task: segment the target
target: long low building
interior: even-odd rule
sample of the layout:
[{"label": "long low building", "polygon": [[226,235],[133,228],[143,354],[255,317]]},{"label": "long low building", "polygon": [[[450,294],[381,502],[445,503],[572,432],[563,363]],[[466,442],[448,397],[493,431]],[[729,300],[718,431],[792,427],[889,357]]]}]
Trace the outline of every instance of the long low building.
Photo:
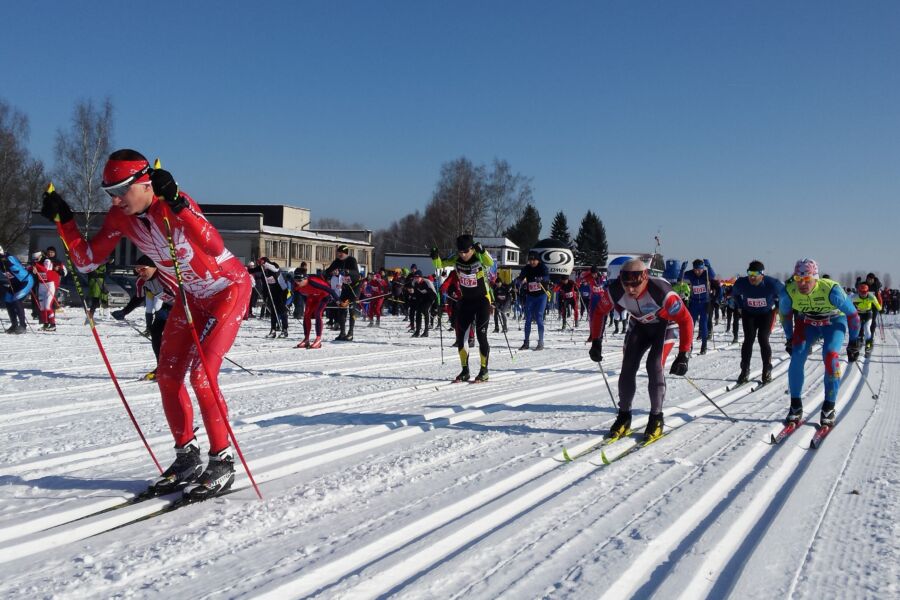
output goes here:
[{"label": "long low building", "polygon": [[[227,248],[244,263],[265,256],[276,262],[284,269],[294,269],[304,262],[311,273],[328,266],[334,258],[337,245],[346,244],[364,272],[372,271],[373,248],[371,230],[312,230],[309,209],[283,205],[227,204],[211,204],[201,203],[200,207],[208,219],[219,231]],[[55,227],[35,211],[29,233],[29,252],[54,246],[61,250]],[[116,248],[114,258],[116,265],[133,265],[140,253],[129,240],[123,239]],[[94,234],[103,219],[95,217],[93,228]],[[84,215],[75,212],[76,219],[83,228]]]}]

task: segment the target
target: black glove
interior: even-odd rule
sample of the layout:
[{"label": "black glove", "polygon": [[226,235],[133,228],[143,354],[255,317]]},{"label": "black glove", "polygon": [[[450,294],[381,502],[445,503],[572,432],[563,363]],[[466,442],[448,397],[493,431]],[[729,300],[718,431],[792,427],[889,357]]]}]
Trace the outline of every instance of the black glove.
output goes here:
[{"label": "black glove", "polygon": [[42,207],[40,213],[46,218],[51,221],[55,221],[58,215],[60,223],[66,223],[72,220],[73,214],[70,208],[59,193],[53,191],[44,193]]},{"label": "black glove", "polygon": [[434,260],[434,259],[438,259],[441,257],[437,248],[431,248],[430,251],[430,258]]},{"label": "black glove", "polygon": [[115,310],[110,313],[113,318],[120,321],[125,319],[125,315],[124,310]]},{"label": "black glove", "polygon": [[188,205],[186,198],[178,193],[178,186],[171,173],[163,169],[155,169],[150,173],[150,177],[153,191],[156,196],[161,198],[169,205],[173,212],[177,214]]},{"label": "black glove", "polygon": [[792,341],[788,339],[785,343],[785,352],[790,355],[792,354]]},{"label": "black glove", "polygon": [[682,351],[678,353],[670,369],[670,374],[682,376],[687,375],[689,358],[687,353]]},{"label": "black glove", "polygon": [[852,363],[857,361],[859,357],[861,344],[859,338],[852,340],[848,343],[847,352],[848,361]]},{"label": "black glove", "polygon": [[600,363],[602,360],[602,340],[594,340],[591,347],[589,351],[589,355],[590,359],[596,362]]},{"label": "black glove", "polygon": [[474,247],[475,252],[478,254],[484,254],[485,250],[482,244],[478,242],[476,242],[473,247]]}]

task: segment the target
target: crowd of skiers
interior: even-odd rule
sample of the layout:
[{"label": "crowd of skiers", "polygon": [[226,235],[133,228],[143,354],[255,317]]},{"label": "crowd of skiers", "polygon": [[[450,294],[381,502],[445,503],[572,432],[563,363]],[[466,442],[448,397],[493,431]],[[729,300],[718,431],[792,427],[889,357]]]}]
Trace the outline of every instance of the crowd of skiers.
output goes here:
[{"label": "crowd of skiers", "polygon": [[[655,276],[641,259],[628,260],[610,280],[597,266],[552,278],[538,251],[529,251],[525,267],[506,281],[496,275],[491,255],[468,233],[456,238],[456,251],[446,258],[433,247],[429,273],[418,268],[362,274],[347,245],[337,245],[335,260],[325,269],[311,274],[304,263],[290,275],[265,256],[243,265],[230,253],[195,201],[181,191],[173,176],[132,149],[112,153],[103,171],[103,188],[113,201],[99,232],[90,241],[80,234],[66,201],[51,186],[44,195],[41,213],[55,224],[68,253],[67,263],[88,276],[86,320],[93,327],[94,310],[103,305],[104,273],[110,253],[124,235],[144,254],[133,267],[138,280],[132,301],[111,315],[120,320],[143,304],[146,334],[152,341],[158,367],[152,374],[159,386],[164,411],[175,443],[175,460],[150,487],[150,495],[182,490],[186,499],[203,499],[228,489],[234,478],[233,434],[228,426],[225,400],[217,383],[219,368],[243,321],[258,311],[270,319],[269,337],[289,338],[290,315],[303,321],[303,333],[296,348],[320,349],[325,327],[341,331],[334,341],[352,342],[358,318],[377,328],[384,314],[404,317],[411,337],[427,337],[447,319],[462,367],[454,382],[489,381],[489,326],[507,336],[509,318],[524,319],[524,337],[519,350],[543,351],[547,313],[556,310],[561,328],[574,330],[580,322],[588,322],[589,358],[602,364],[605,328],[625,336],[618,386],[618,414],[608,434],[612,439],[629,434],[638,371],[646,355],[651,414],[643,438],[648,443],[662,435],[666,385],[664,369],[670,351],[679,345],[669,373],[686,377],[697,329],[700,355],[707,353],[712,327],[723,320],[735,343],[743,329],[738,385],[748,382],[753,345],[760,345],[763,385],[772,379],[772,350],[768,340],[779,313],[791,361],[788,380],[791,402],[787,424],[801,420],[805,360],[814,343],[822,341],[825,367],[825,398],[819,424],[833,426],[840,378],[840,354],[846,341],[849,362],[871,352],[880,313],[900,311],[900,293],[884,289],[872,273],[849,291],[820,272],[814,259],[797,260],[792,277],[786,283],[767,275],[761,261],[751,260],[745,274],[732,282],[720,280],[706,258],[682,264],[679,276],[671,281]],[[53,332],[61,280],[72,275],[52,247],[34,254],[27,265],[0,249],[2,295],[11,323],[6,333],[25,333],[24,299],[31,298],[43,330]],[[211,446],[205,469],[193,427],[193,408],[183,382],[189,373]],[[468,358],[477,340],[479,372],[472,378]],[[537,331],[537,343],[532,347],[532,329]]]}]

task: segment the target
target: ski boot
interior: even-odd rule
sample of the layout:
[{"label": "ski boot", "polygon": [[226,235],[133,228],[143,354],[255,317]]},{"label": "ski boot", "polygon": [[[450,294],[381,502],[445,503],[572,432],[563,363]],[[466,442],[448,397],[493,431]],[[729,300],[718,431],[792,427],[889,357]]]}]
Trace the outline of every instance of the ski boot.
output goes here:
[{"label": "ski boot", "polygon": [[56,330],[57,329],[55,324],[47,324],[45,328],[45,331],[51,332],[55,332]]},{"label": "ski boot", "polygon": [[746,383],[749,381],[749,368],[742,368],[736,382],[738,385]]},{"label": "ski boot", "polygon": [[411,336],[412,338],[416,338],[420,337],[420,335],[419,331],[415,331]]},{"label": "ski boot", "polygon": [[772,380],[772,368],[771,364],[767,364],[763,366],[762,376],[761,377],[764,384],[770,383]]},{"label": "ski boot", "polygon": [[738,341],[738,335],[734,334],[736,335],[733,336],[732,343],[737,343]]},{"label": "ski boot", "polygon": [[498,333],[500,332],[499,327],[495,326],[494,331],[493,329],[493,333]]},{"label": "ski boot", "polygon": [[345,337],[344,341],[353,341],[353,335],[352,333],[348,333]]},{"label": "ski boot", "polygon": [[322,340],[320,336],[317,336],[314,340],[313,342],[308,345],[308,349],[318,349],[322,347]]},{"label": "ski boot", "polygon": [[425,330],[420,337],[426,338],[429,337],[429,331],[427,330]]},{"label": "ski boot", "polygon": [[266,337],[268,338],[275,339],[277,335],[276,331],[275,329],[271,329],[269,333],[268,333]]},{"label": "ski boot", "polygon": [[542,341],[539,341],[535,348],[533,349],[536,351],[540,351],[544,350],[544,345]]},{"label": "ski boot", "polygon": [[285,328],[285,330],[282,330],[278,336],[280,338],[288,338],[288,332]]},{"label": "ski boot", "polygon": [[14,334],[17,328],[16,326],[11,326],[11,327],[6,329],[5,332],[7,334]]},{"label": "ski boot", "polygon": [[870,357],[873,349],[873,340],[869,339],[871,340],[866,340],[864,348],[864,355],[866,358]]},{"label": "ski boot", "polygon": [[705,355],[707,351],[707,342],[706,340],[702,340],[701,344],[701,348],[699,354],[701,355]]},{"label": "ski boot", "polygon": [[203,469],[200,453],[200,447],[195,437],[181,447],[175,446],[176,459],[168,469],[155,481],[149,486],[148,495],[163,495],[177,490],[182,487],[195,481],[201,473]]},{"label": "ski boot", "polygon": [[487,367],[481,367],[478,374],[476,376],[473,381],[473,383],[480,383],[487,382],[489,378],[488,370]]},{"label": "ski boot", "polygon": [[529,349],[529,341],[527,340],[525,340],[522,345],[523,346],[520,346],[519,350],[525,350]]},{"label": "ski boot", "polygon": [[834,405],[830,403],[825,403],[821,409],[820,418],[820,427],[833,427],[835,424],[835,412]]},{"label": "ski boot", "polygon": [[468,366],[464,366],[461,371],[454,380],[454,382],[467,382],[470,378],[470,374]]},{"label": "ski boot", "polygon": [[367,327],[371,328],[374,327],[374,321],[370,320],[369,319]]},{"label": "ski boot", "polygon": [[229,489],[233,483],[235,476],[233,449],[229,446],[215,454],[210,454],[207,467],[200,475],[195,483],[184,488],[183,497],[189,501],[203,500],[217,495]]},{"label": "ski boot", "polygon": [[798,424],[801,420],[803,416],[803,412],[802,405],[799,404],[799,398],[796,403],[792,398],[792,404],[786,417],[783,421],[785,425]]},{"label": "ski boot", "polygon": [[631,411],[623,411],[619,410],[616,418],[607,435],[607,438],[620,438],[629,435],[631,432]]},{"label": "ski boot", "polygon": [[145,374],[141,379],[143,381],[154,381],[156,378],[156,369],[153,370]]},{"label": "ski boot", "polygon": [[305,339],[299,342],[295,347],[295,348],[308,349],[310,345],[308,338],[305,338]]},{"label": "ski boot", "polygon": [[336,337],[334,341],[347,341],[348,339],[346,333],[342,332]]},{"label": "ski boot", "polygon": [[655,414],[651,412],[642,440],[645,444],[651,442],[662,436],[664,424],[663,414],[661,413]]}]

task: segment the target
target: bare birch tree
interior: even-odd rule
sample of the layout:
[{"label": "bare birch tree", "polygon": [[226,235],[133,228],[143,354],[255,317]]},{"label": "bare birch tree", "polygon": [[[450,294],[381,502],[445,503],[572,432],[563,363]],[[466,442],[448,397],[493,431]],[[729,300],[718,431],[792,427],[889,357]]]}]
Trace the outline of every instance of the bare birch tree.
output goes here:
[{"label": "bare birch tree", "polygon": [[513,174],[510,166],[505,160],[495,159],[493,163],[493,169],[487,176],[485,187],[485,221],[482,235],[493,237],[501,237],[523,211],[526,205],[532,203],[531,178],[525,176],[518,173]]},{"label": "bare birch tree", "polygon": [[31,221],[31,212],[39,207],[41,186],[44,178],[43,164],[38,160],[32,159],[25,145],[29,135],[29,124],[27,116],[12,107],[0,98],[0,215],[4,215],[0,222],[0,243],[7,252],[14,252],[22,246]]},{"label": "bare birch tree", "polygon": [[85,216],[84,234],[88,236],[93,221],[98,213],[105,211],[109,206],[109,197],[101,190],[102,169],[111,150],[111,140],[113,124],[113,107],[110,99],[106,98],[101,107],[95,107],[92,100],[82,100],[77,103],[73,112],[71,127],[67,132],[57,130],[55,150],[56,166],[54,177],[56,185],[63,193],[73,210],[83,212]]}]

